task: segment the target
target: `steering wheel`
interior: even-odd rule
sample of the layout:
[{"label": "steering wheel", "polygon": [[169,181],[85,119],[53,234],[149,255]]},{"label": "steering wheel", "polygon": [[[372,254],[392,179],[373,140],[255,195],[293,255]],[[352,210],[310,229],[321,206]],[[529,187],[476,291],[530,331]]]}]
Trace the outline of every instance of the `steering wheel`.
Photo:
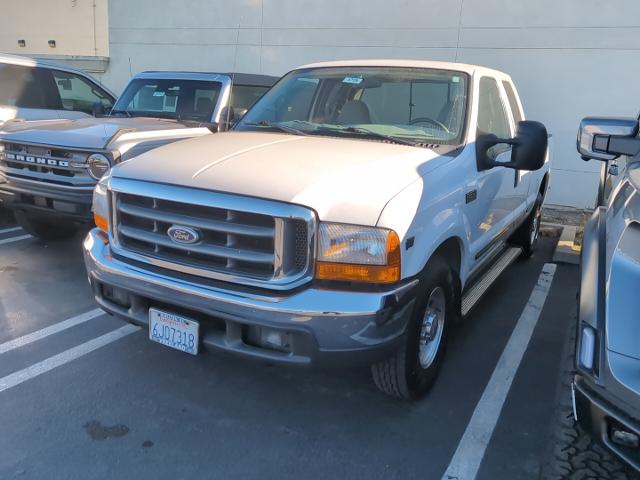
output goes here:
[{"label": "steering wheel", "polygon": [[413,125],[423,123],[430,124],[434,125],[443,130],[447,133],[451,133],[449,130],[444,124],[437,120],[427,117],[419,117],[412,119],[408,124]]}]

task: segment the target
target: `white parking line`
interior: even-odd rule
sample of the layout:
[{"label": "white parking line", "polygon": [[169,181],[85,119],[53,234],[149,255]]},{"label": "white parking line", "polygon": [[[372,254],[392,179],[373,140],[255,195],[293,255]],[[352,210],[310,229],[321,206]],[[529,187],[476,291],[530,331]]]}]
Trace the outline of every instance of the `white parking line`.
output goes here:
[{"label": "white parking line", "polygon": [[514,378],[528,345],[542,310],[556,270],[556,264],[545,264],[526,306],[521,315],[501,356],[465,431],[456,451],[442,479],[447,480],[470,480],[475,479]]},{"label": "white parking line", "polygon": [[22,230],[22,227],[14,227],[10,228],[0,229],[0,234],[8,233]]},{"label": "white parking line", "polygon": [[46,359],[31,366],[8,375],[0,379],[0,393],[24,382],[72,361],[87,354],[139,330],[139,327],[132,325],[127,325],[51,357]]},{"label": "white parking line", "polygon": [[106,312],[100,309],[94,309],[42,329],[22,336],[4,343],[0,344],[0,354],[7,352],[44,338],[48,336],[62,331],[80,324],[102,315]]},{"label": "white parking line", "polygon": [[16,237],[9,238],[0,240],[0,245],[12,243],[23,240],[27,239],[32,238],[32,236],[27,234],[28,235],[23,235]]}]

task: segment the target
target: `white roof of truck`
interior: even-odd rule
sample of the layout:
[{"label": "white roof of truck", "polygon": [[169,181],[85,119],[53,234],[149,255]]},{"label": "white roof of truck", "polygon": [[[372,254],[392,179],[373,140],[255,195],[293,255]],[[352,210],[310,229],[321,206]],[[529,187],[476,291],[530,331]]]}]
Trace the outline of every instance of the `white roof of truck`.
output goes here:
[{"label": "white roof of truck", "polygon": [[345,60],[326,62],[322,62],[304,65],[298,68],[342,67],[390,67],[413,68],[438,69],[464,72],[470,75],[479,74],[484,74],[500,78],[510,78],[509,75],[497,70],[477,65],[452,62],[428,61],[404,59],[370,59],[366,60]]}]

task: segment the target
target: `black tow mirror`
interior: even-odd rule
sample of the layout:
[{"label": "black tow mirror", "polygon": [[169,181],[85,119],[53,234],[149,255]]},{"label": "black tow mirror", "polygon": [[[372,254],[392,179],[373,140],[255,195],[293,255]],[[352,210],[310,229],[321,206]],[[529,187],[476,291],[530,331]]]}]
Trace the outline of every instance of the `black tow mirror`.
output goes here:
[{"label": "black tow mirror", "polygon": [[222,109],[220,115],[219,127],[219,131],[226,131],[231,129],[246,113],[247,109],[236,107],[231,107],[227,106]]},{"label": "black tow mirror", "polygon": [[92,106],[92,115],[97,118],[100,118],[105,116],[105,107],[103,103],[101,102],[94,102]]},{"label": "black tow mirror", "polygon": [[[521,121],[518,125],[516,136],[511,139],[502,139],[493,134],[479,134],[476,140],[476,152],[478,169],[482,171],[498,166],[520,170],[532,171],[540,169],[544,164],[546,158],[548,145],[548,132],[542,123],[534,121]],[[496,162],[490,150],[494,145],[505,144],[512,145],[511,162]]]}]

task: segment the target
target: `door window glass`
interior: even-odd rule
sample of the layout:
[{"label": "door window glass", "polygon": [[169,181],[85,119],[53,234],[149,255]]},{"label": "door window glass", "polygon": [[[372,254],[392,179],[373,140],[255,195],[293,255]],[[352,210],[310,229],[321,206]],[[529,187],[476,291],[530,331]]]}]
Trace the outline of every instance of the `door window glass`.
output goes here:
[{"label": "door window glass", "polygon": [[496,80],[489,77],[484,77],[480,80],[479,91],[479,95],[478,128],[481,132],[494,134],[500,138],[509,138],[511,135],[509,123],[503,105]]},{"label": "door window glass", "polygon": [[73,73],[55,70],[51,70],[62,104],[62,108],[66,110],[76,111],[80,111],[91,114],[95,103],[102,103],[106,110],[111,109],[112,103],[110,96],[104,91],[86,79]]},{"label": "door window glass", "polygon": [[511,84],[507,81],[503,81],[503,85],[509,102],[510,107],[514,120],[516,127],[519,122],[523,120],[523,116],[516,98],[515,92]]},{"label": "door window glass", "polygon": [[248,109],[258,100],[259,100],[268,89],[268,87],[261,86],[241,85],[233,85],[230,105],[235,108]]},{"label": "door window glass", "polygon": [[52,109],[60,108],[61,105],[59,96],[55,87],[50,73],[46,69],[7,64],[0,64],[0,104],[21,108]]}]

